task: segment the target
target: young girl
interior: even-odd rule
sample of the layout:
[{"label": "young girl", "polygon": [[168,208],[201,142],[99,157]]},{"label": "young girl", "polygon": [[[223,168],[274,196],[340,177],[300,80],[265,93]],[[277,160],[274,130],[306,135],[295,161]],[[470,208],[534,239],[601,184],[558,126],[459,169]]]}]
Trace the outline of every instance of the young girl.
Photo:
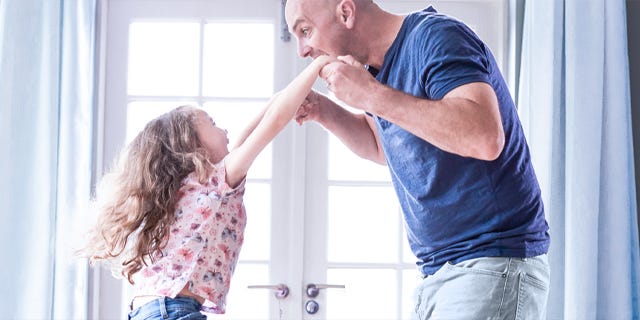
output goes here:
[{"label": "young girl", "polygon": [[243,198],[245,176],[253,161],[263,149],[290,121],[310,90],[321,68],[331,60],[326,55],[316,59],[283,90],[273,97],[263,113],[247,127],[235,148],[228,150],[227,131],[216,126],[214,120],[199,108],[182,106],[151,121],[128,146],[113,172],[103,177],[98,194],[100,214],[90,237],[90,245],[82,252],[93,263],[99,260],[118,260],[120,273],[134,285],[135,294],[131,304],[130,319],[207,319],[200,311],[224,313],[226,296],[242,242],[246,220]]}]

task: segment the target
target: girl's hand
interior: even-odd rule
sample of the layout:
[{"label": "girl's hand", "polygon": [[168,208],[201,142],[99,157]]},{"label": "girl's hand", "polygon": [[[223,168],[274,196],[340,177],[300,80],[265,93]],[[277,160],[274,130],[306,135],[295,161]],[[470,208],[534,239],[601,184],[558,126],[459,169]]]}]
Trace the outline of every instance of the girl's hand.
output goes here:
[{"label": "girl's hand", "polygon": [[316,64],[318,68],[319,66],[318,72],[320,72],[319,70],[323,67],[329,63],[340,61],[336,58],[332,57],[328,55],[322,55],[317,57],[313,60],[312,64]]},{"label": "girl's hand", "polygon": [[321,110],[320,105],[321,99],[325,99],[327,98],[313,90],[311,90],[300,107],[298,109],[296,113],[294,118],[296,122],[300,125],[307,121],[317,121]]},{"label": "girl's hand", "polygon": [[[312,90],[311,90],[303,102],[298,109],[294,117],[295,121],[300,125],[305,122],[311,120],[317,121],[321,111],[320,104],[323,99],[327,99],[326,97]],[[339,60],[333,57],[326,55],[321,55],[314,59],[309,67],[314,68],[317,72],[319,76],[323,67],[333,62],[339,62]]]}]

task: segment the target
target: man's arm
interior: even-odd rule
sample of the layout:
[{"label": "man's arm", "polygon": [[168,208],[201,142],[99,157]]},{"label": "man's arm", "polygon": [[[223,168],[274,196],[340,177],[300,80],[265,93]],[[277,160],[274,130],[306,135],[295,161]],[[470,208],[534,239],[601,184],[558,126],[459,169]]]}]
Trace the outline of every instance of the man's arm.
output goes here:
[{"label": "man's arm", "polygon": [[341,140],[352,152],[361,157],[375,162],[379,164],[386,165],[384,154],[379,139],[376,127],[374,121],[371,117],[364,114],[355,114],[343,108],[327,97],[319,93],[312,91],[298,111],[296,115],[296,121],[300,124],[306,121],[312,120],[317,122]]},{"label": "man's arm", "polygon": [[471,157],[483,160],[495,160],[500,154],[504,146],[504,134],[496,95],[491,86],[480,82],[465,84],[450,91],[440,100],[430,100],[415,97],[384,85],[375,80],[363,66],[348,56],[339,58],[344,62],[333,62],[324,67],[321,72],[321,77],[327,81],[329,88],[338,98],[351,106],[377,115],[399,126],[441,149],[445,151],[467,157]]},{"label": "man's arm", "polygon": [[467,157],[490,161],[496,159],[502,151],[505,139],[496,96],[491,86],[479,82],[463,85],[452,90],[441,100],[430,100],[417,98],[401,92],[385,87],[378,92],[383,100],[371,104],[371,112],[400,126],[445,151]]}]

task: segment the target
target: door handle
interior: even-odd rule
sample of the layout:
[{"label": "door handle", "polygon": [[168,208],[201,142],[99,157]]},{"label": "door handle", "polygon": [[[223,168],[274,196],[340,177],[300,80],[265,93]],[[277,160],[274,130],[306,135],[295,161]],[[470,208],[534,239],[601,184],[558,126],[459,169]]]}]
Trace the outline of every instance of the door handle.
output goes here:
[{"label": "door handle", "polygon": [[284,284],[279,284],[275,285],[250,285],[246,288],[251,289],[270,289],[275,291],[274,294],[275,298],[280,300],[284,299],[288,296],[290,291],[288,286]]},{"label": "door handle", "polygon": [[317,284],[311,283],[306,286],[306,293],[309,298],[314,298],[318,296],[321,289],[338,288],[344,289],[346,285],[341,285],[321,284]]}]

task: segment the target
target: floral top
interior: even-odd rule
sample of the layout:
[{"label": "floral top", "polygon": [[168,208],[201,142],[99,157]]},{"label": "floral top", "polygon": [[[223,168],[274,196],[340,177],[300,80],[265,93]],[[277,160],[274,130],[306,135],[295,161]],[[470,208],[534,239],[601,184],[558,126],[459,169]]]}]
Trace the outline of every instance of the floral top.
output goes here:
[{"label": "floral top", "polygon": [[192,173],[183,180],[182,186],[179,190],[179,199],[176,205],[176,219],[171,227],[166,247],[162,250],[162,254],[134,275],[136,295],[163,295],[173,298],[188,284],[191,292],[207,299],[203,306],[203,312],[225,313],[226,299],[230,284],[230,279],[234,271],[243,240],[246,221],[246,214],[243,200],[245,180],[233,190],[225,182],[225,169],[223,161],[215,167],[215,171],[204,184],[199,182],[196,175]]}]

